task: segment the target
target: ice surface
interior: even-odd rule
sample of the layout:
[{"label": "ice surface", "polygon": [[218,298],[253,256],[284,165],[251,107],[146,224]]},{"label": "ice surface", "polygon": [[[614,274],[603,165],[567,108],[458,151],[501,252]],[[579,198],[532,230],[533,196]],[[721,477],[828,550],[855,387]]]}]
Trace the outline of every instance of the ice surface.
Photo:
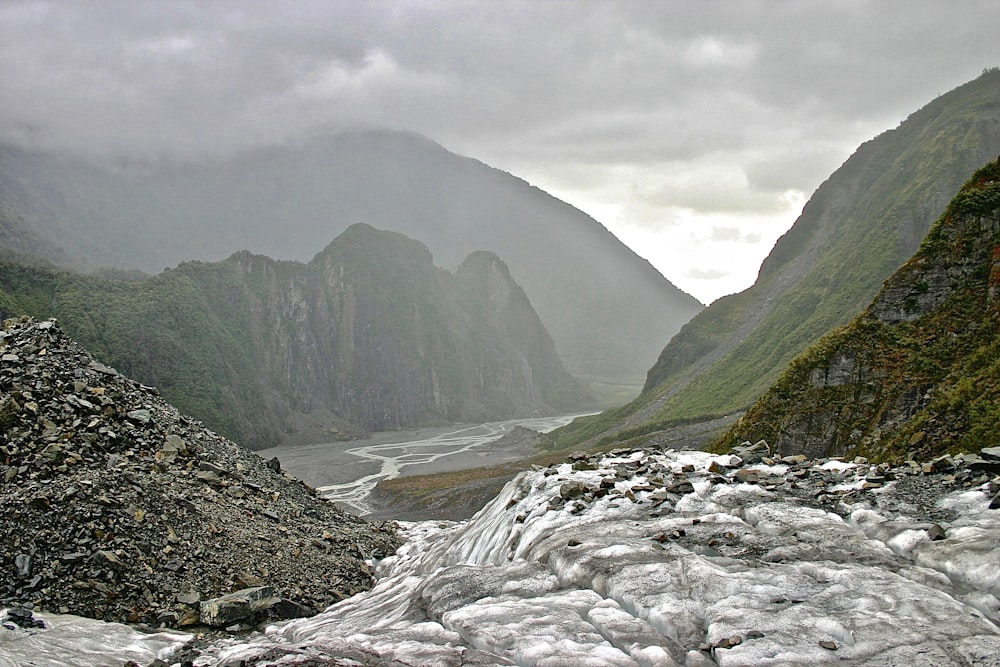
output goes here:
[{"label": "ice surface", "polygon": [[[190,634],[173,632],[141,633],[126,625],[105,622],[69,615],[59,615],[36,613],[34,618],[43,621],[45,628],[22,629],[9,622],[0,623],[0,667],[65,667],[69,665],[86,665],[90,667],[121,667],[128,659],[144,665],[159,659],[168,658],[175,648],[191,640]],[[5,617],[6,609],[0,612],[0,618]]]},{"label": "ice surface", "polygon": [[[367,664],[583,666],[587,665],[672,666],[798,665],[831,662],[859,666],[1000,664],[1000,511],[988,510],[984,491],[953,493],[942,502],[944,539],[931,540],[927,518],[909,516],[868,492],[825,489],[843,500],[822,506],[809,495],[737,482],[733,474],[708,473],[709,464],[740,465],[736,460],[695,452],[636,453],[602,458],[595,470],[575,470],[568,464],[520,475],[471,521],[456,524],[432,522],[401,524],[407,543],[378,566],[376,588],[331,606],[322,614],[269,627],[262,635],[209,647],[195,664],[213,667],[280,653],[283,665],[336,657]],[[849,464],[832,466],[846,489],[857,489],[868,469]]]}]

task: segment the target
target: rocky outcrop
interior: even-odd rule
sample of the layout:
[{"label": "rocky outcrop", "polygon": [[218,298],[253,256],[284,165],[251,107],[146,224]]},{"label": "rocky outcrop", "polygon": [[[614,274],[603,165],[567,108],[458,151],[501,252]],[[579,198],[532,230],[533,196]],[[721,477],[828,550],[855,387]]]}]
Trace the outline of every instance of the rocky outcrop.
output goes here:
[{"label": "rocky outcrop", "polygon": [[973,451],[993,444],[1000,427],[1000,301],[996,298],[1000,270],[1000,160],[980,169],[963,187],[928,234],[919,251],[890,278],[869,308],[847,327],[825,337],[791,364],[788,370],[728,434],[720,445],[743,439],[766,438],[782,452],[815,455],[865,454],[878,458],[898,458],[907,454],[925,456],[952,451]]},{"label": "rocky outcrop", "polygon": [[[176,410],[152,390],[98,362],[63,333],[55,322],[23,319],[6,323],[0,335],[0,544],[0,607],[19,606],[101,619],[172,626],[250,624],[261,619],[311,614],[372,584],[366,560],[390,554],[397,545],[393,528],[344,514],[280,468],[278,460],[268,461],[218,436]],[[230,592],[261,587],[266,595],[241,594],[242,609],[234,612]]]},{"label": "rocky outcrop", "polygon": [[188,262],[140,283],[125,283],[0,266],[0,312],[58,317],[67,331],[111,365],[149,385],[158,387],[173,404],[251,449],[272,446],[286,440],[332,441],[370,431],[391,430],[444,422],[490,421],[579,408],[589,400],[589,392],[563,368],[547,331],[502,261],[491,253],[476,253],[455,275],[434,266],[429,249],[411,238],[359,224],[342,233],[309,263],[283,262],[242,251],[218,263]]}]

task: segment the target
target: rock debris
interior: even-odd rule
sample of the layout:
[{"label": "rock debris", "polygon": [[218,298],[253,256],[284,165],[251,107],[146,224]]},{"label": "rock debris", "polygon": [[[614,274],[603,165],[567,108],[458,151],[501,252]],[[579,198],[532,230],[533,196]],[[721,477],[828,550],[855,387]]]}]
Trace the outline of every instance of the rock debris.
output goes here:
[{"label": "rock debris", "polygon": [[187,627],[207,623],[237,631],[266,618],[289,618],[311,614],[372,585],[367,560],[391,554],[398,544],[392,525],[367,523],[320,499],[313,490],[264,459],[209,431],[159,398],[156,391],[121,375],[97,361],[62,332],[56,322],[21,319],[6,322],[0,336],[0,530],[0,607],[44,611],[159,627]]}]

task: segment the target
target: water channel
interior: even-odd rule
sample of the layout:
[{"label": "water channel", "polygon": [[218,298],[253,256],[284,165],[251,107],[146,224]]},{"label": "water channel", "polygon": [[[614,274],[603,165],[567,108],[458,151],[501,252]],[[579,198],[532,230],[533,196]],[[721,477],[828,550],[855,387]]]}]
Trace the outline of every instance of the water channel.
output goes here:
[{"label": "water channel", "polygon": [[330,443],[276,448],[258,452],[266,458],[277,456],[285,469],[316,488],[320,495],[354,512],[365,514],[371,509],[365,501],[379,481],[405,475],[436,473],[500,464],[525,458],[534,452],[516,447],[502,447],[495,442],[518,425],[543,433],[567,424],[579,415],[565,415],[467,425],[454,425],[443,428],[375,434],[369,439],[344,443]]}]

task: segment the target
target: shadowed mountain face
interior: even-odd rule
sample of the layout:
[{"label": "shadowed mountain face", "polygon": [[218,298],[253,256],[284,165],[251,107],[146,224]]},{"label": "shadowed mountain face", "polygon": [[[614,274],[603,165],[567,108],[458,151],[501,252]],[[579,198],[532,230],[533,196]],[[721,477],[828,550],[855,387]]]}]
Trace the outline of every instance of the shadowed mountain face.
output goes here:
[{"label": "shadowed mountain face", "polygon": [[358,221],[425,241],[440,266],[454,270],[472,251],[487,250],[502,256],[550,332],[562,359],[572,372],[620,379],[641,376],[649,367],[664,342],[702,308],[696,300],[676,288],[587,215],[508,174],[449,152],[422,136],[391,132],[356,132],[322,139],[308,145],[250,151],[222,161],[187,164],[161,162],[93,164],[80,159],[0,147],[0,203],[26,218],[41,233],[58,242],[88,265],[135,268],[154,273],[188,259],[216,260],[242,248],[277,258],[305,261],[332,237]]},{"label": "shadowed mountain face", "polygon": [[781,238],[763,264],[755,285],[739,294],[719,299],[686,324],[666,345],[649,373],[642,395],[625,408],[566,427],[559,436],[568,444],[625,430],[649,432],[661,425],[703,417],[732,414],[746,408],[770,386],[791,360],[832,328],[846,324],[874,298],[884,280],[915,252],[922,238],[969,174],[1000,153],[1000,71],[990,70],[975,80],[937,98],[898,126],[866,143],[817,190],[790,231]]},{"label": "shadowed mountain face", "polygon": [[502,261],[491,253],[476,253],[454,274],[434,266],[427,247],[400,234],[353,224],[307,264],[276,260],[244,251],[218,263],[188,262],[141,282],[121,282],[0,263],[0,313],[58,317],[66,330],[93,348],[104,362],[162,391],[165,396],[221,432],[250,447],[270,446],[284,439],[329,439],[364,431],[389,430],[445,421],[489,421],[582,407],[589,393],[562,367],[548,333]]},{"label": "shadowed mountain face", "polygon": [[980,169],[957,195],[928,234],[918,252],[889,279],[870,307],[847,327],[825,337],[791,364],[784,374],[727,435],[723,445],[762,437],[784,454],[826,455],[863,454],[876,458],[901,457],[909,450],[912,459],[958,450],[971,452],[995,445],[1000,420],[1000,160]]}]

